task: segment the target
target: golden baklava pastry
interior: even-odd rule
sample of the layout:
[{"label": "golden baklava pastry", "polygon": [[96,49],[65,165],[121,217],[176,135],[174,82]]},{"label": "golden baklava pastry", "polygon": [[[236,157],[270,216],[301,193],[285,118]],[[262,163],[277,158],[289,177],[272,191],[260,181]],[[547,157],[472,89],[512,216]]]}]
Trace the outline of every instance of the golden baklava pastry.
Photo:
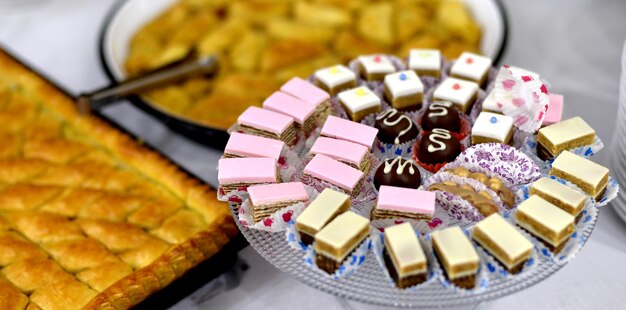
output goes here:
[{"label": "golden baklava pastry", "polygon": [[100,118],[80,116],[70,98],[0,50],[0,132],[3,142],[0,146],[0,309],[122,309],[132,307],[214,254],[234,236],[237,231],[227,206],[217,201],[215,191],[183,172],[175,165],[108,124]]}]

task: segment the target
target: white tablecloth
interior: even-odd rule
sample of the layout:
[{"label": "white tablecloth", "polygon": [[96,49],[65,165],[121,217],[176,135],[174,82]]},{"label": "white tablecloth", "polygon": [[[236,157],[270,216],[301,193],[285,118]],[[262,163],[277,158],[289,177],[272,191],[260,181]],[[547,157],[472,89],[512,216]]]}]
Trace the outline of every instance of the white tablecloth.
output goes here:
[{"label": "white tablecloth", "polygon": [[[503,62],[538,71],[551,82],[553,92],[564,94],[566,105],[565,116],[582,115],[595,129],[607,145],[611,140],[615,124],[621,49],[626,36],[626,1],[618,0],[523,1],[506,0],[505,5],[508,11],[511,29],[508,48]],[[19,7],[8,7],[0,0],[0,42],[74,93],[91,90],[106,85],[108,81],[101,69],[98,56],[98,36],[104,17],[113,4],[113,0],[86,1],[82,0],[20,0]],[[591,239],[576,259],[550,278],[526,290],[482,305],[483,309],[618,309],[626,306],[626,226],[609,206],[601,211],[597,227]],[[289,309],[296,305],[302,309],[327,309],[346,308],[373,309],[377,307],[341,300],[303,284],[276,270],[252,249],[248,247],[240,254],[251,267],[243,276],[241,286],[200,304],[187,297],[175,309],[231,309],[254,308]],[[219,152],[199,146],[173,133],[126,103],[107,109],[106,113],[187,168],[211,183],[216,184],[215,167]],[[610,146],[597,156],[597,162],[606,164]]]}]

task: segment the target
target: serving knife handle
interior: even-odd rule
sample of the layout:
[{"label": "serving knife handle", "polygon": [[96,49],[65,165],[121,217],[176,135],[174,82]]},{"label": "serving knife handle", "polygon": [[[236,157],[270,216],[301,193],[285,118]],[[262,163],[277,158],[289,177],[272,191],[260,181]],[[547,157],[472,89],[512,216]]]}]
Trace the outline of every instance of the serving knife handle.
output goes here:
[{"label": "serving knife handle", "polygon": [[214,75],[218,68],[217,58],[212,55],[196,58],[193,60],[180,62],[176,64],[166,66],[141,76],[131,78],[116,84],[88,93],[81,94],[77,100],[79,112],[84,115],[89,115],[93,110],[98,110],[120,99],[133,95],[138,94],[149,89],[178,81],[184,78],[199,75]]}]

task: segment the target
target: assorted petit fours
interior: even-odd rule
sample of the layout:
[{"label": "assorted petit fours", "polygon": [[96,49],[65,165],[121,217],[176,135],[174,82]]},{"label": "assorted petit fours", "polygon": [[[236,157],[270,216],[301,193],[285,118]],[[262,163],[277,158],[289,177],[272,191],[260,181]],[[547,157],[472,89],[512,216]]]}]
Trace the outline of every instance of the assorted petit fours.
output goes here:
[{"label": "assorted petit fours", "polygon": [[326,187],[296,219],[295,224],[300,236],[302,242],[308,245],[313,243],[315,235],[326,225],[340,214],[346,212],[350,207],[350,197],[343,193],[327,188]]},{"label": "assorted petit fours", "polygon": [[500,215],[496,213],[489,216],[475,225],[472,231],[472,238],[508,270],[509,273],[515,274],[520,272],[526,262],[530,258],[533,248],[533,244]]},{"label": "assorted petit fours", "polygon": [[278,183],[282,181],[279,174],[276,159],[270,158],[221,158],[218,163],[218,181],[222,190],[226,193],[253,185],[259,184]]},{"label": "assorted petit fours", "polygon": [[601,199],[605,192],[608,184],[608,180],[609,170],[605,167],[598,164],[590,160],[577,155],[568,151],[564,151],[553,161],[553,164],[549,174],[566,180],[576,185],[597,201]]},{"label": "assorted petit fours", "polygon": [[282,92],[275,92],[263,102],[263,108],[272,111],[292,117],[295,121],[297,130],[300,130],[304,133],[309,133],[315,128],[317,121],[316,106],[292,96]]},{"label": "assorted petit fours", "polygon": [[460,154],[462,150],[461,145],[457,138],[452,135],[448,130],[440,128],[436,128],[431,131],[424,133],[419,143],[419,150],[417,154],[414,154],[420,162],[433,165],[451,162]]},{"label": "assorted petit fours", "polygon": [[360,75],[367,81],[382,81],[386,75],[392,73],[396,71],[396,69],[389,57],[382,55],[370,55],[366,56],[362,56],[358,57]]},{"label": "assorted petit fours", "polygon": [[251,106],[242,113],[238,118],[238,122],[239,130],[245,133],[284,141],[288,146],[293,146],[296,142],[296,133],[295,122],[292,117],[279,113],[253,106]]},{"label": "assorted petit fours", "polygon": [[408,67],[419,75],[431,76],[439,78],[441,74],[442,59],[440,50],[434,49],[411,49],[409,56]]},{"label": "assorted petit fours", "polygon": [[435,231],[431,234],[433,249],[437,259],[442,267],[445,277],[452,283],[458,287],[468,289],[474,288],[476,284],[476,277],[479,267],[479,257],[474,247],[468,238],[458,226]]},{"label": "assorted petit fours", "polygon": [[424,90],[424,86],[417,74],[411,70],[407,70],[386,75],[384,79],[384,96],[388,103],[389,101],[393,108],[401,110],[417,110],[421,109]]},{"label": "assorted petit fours", "polygon": [[415,220],[430,220],[435,212],[435,207],[436,193],[417,189],[381,185],[378,191],[378,199],[376,205],[372,211],[372,220],[381,219],[403,218]]},{"label": "assorted petit fours", "polygon": [[446,170],[447,172],[451,173],[460,177],[470,178],[478,181],[486,185],[497,194],[504,203],[508,208],[512,208],[515,202],[515,194],[512,190],[505,186],[499,178],[495,177],[490,177],[484,173],[480,172],[473,172],[461,166],[455,168]]},{"label": "assorted petit fours", "polygon": [[344,140],[323,137],[319,137],[312,146],[309,152],[309,156],[312,157],[318,154],[322,154],[358,169],[365,173],[369,172],[371,164],[368,148],[360,144]]},{"label": "assorted petit fours", "polygon": [[547,110],[543,121],[542,126],[547,126],[552,125],[561,121],[563,112],[564,104],[564,100],[562,95],[550,93],[549,96],[549,105]]},{"label": "assorted petit fours", "polygon": [[516,212],[516,223],[543,242],[552,253],[558,254],[563,248],[574,231],[575,217],[537,195],[532,195],[518,206]]},{"label": "assorted petit fours", "polygon": [[337,97],[339,102],[346,112],[349,118],[355,122],[359,122],[368,115],[380,112],[382,108],[381,99],[371,90],[364,86],[363,86],[340,92]]},{"label": "assorted petit fours", "polygon": [[226,145],[224,151],[224,158],[247,157],[265,157],[272,158],[278,161],[281,155],[285,145],[285,143],[281,141],[258,136],[250,135],[236,132],[232,132]]},{"label": "assorted petit fours", "polygon": [[356,87],[356,74],[344,65],[336,65],[334,66],[318,70],[314,73],[315,84],[329,93],[333,96],[337,95],[339,92]]},{"label": "assorted petit fours", "polygon": [[458,196],[467,201],[483,215],[488,216],[497,212],[498,208],[488,193],[484,191],[478,192],[467,184],[462,184],[460,185],[452,181],[447,181],[433,184],[428,187],[428,191],[444,191]]},{"label": "assorted petit fours", "polygon": [[349,194],[358,194],[364,176],[363,172],[350,166],[322,154],[316,154],[304,168],[303,173],[306,176],[312,177],[319,180],[324,181],[336,186]]},{"label": "assorted petit fours", "polygon": [[478,95],[479,86],[477,83],[459,79],[458,78],[448,77],[442,83],[438,85],[433,94],[433,100],[448,101],[452,102],[462,113],[469,113]]},{"label": "assorted petit fours", "polygon": [[363,145],[371,149],[378,133],[378,129],[362,124],[330,115],[323,126],[320,134],[327,137],[340,139],[349,141]]},{"label": "assorted petit fours", "polygon": [[419,133],[419,129],[412,119],[403,113],[395,109],[389,109],[377,115],[375,119],[374,127],[378,129],[378,133],[377,136],[380,142],[388,144],[401,144],[416,139]]},{"label": "assorted petit fours", "polygon": [[393,158],[387,158],[378,168],[375,173],[373,182],[376,189],[378,189],[383,185],[398,187],[411,188],[417,189],[421,184],[421,175],[417,166],[413,160],[404,159],[400,156]]},{"label": "assorted petit fours", "polygon": [[427,261],[426,257],[414,230],[409,223],[404,223],[385,228],[384,236],[385,247],[383,255],[386,267],[398,288],[407,288],[425,282],[427,278]]},{"label": "assorted petit fours", "polygon": [[497,103],[496,99],[495,98],[495,91],[491,90],[485,98],[482,103],[482,111],[494,113],[502,114],[502,105]]},{"label": "assorted petit fours", "polygon": [[422,118],[421,123],[423,129],[427,131],[431,131],[436,128],[446,129],[452,132],[460,132],[461,122],[458,111],[450,101],[433,101],[428,107]]},{"label": "assorted petit fours", "polygon": [[290,182],[286,183],[280,183],[249,186],[247,190],[249,194],[251,208],[251,215],[255,223],[269,216],[279,210],[297,203],[303,202],[304,203],[308,202],[309,197],[303,183],[299,182]]},{"label": "assorted petit fours", "polygon": [[290,95],[315,106],[316,108],[316,119],[323,119],[331,112],[330,103],[330,96],[327,92],[304,80],[298,77],[294,77],[285,84],[281,86],[280,91]]},{"label": "assorted petit fours", "polygon": [[543,128],[538,131],[536,148],[538,157],[544,160],[547,160],[558,156],[563,151],[568,150],[582,146],[594,144],[595,130],[588,125],[581,117],[574,117]]},{"label": "assorted petit fours", "polygon": [[334,273],[341,265],[344,261],[369,235],[369,220],[362,216],[350,211],[346,211],[338,216],[325,226],[314,236],[315,262],[319,268],[330,274]]},{"label": "assorted petit fours", "polygon": [[483,143],[490,143],[492,142],[510,145],[513,141],[513,118],[509,116],[505,115],[482,111],[478,116],[471,130],[471,141],[472,145]]},{"label": "assorted petit fours", "polygon": [[492,61],[490,58],[472,53],[464,52],[453,64],[450,70],[450,76],[465,79],[477,83],[480,85],[484,85],[487,80],[492,65]]},{"label": "assorted petit fours", "polygon": [[576,222],[580,219],[585,202],[586,196],[582,193],[553,179],[547,177],[543,177],[535,182],[531,185],[529,192],[532,195],[536,195],[546,200],[570,214],[576,217]]}]

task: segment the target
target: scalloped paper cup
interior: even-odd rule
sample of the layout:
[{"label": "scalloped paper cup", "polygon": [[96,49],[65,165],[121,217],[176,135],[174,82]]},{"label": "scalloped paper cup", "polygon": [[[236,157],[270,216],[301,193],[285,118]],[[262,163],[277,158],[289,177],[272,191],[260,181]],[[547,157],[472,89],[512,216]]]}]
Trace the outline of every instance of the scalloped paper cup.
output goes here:
[{"label": "scalloped paper cup", "polygon": [[305,264],[311,268],[317,269],[321,273],[325,274],[334,279],[338,279],[348,277],[360,267],[364,262],[371,247],[371,237],[368,236],[365,240],[360,243],[353,252],[346,257],[341,265],[333,274],[329,274],[319,268],[315,263],[315,255],[314,246],[307,247],[304,257]]}]

